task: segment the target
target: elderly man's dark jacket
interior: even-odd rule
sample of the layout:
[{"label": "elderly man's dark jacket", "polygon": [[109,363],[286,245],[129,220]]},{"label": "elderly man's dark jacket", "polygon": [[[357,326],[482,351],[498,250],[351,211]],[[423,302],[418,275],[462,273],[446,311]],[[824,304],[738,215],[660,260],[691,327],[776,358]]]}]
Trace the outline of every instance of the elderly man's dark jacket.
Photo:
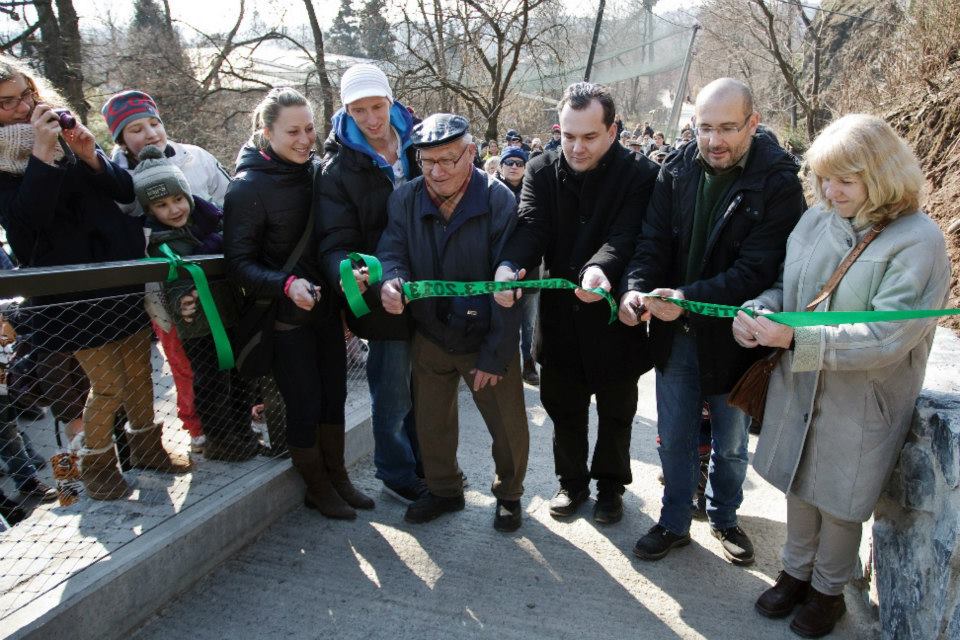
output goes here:
[{"label": "elderly man's dark jacket", "polygon": [[[394,191],[388,201],[388,224],[379,241],[376,254],[381,258],[385,280],[399,277],[406,280],[492,281],[504,244],[516,225],[516,199],[502,182],[473,167],[468,187],[449,220],[445,221],[427,193],[423,177],[414,178]],[[494,302],[491,294],[461,297],[426,298],[409,303],[416,331],[450,353],[461,354],[478,353],[477,369],[502,376],[512,358],[518,353],[520,316],[519,308],[505,309]]]},{"label": "elderly man's dark jacket", "polygon": [[[561,149],[546,152],[529,163],[524,179],[517,227],[504,252],[504,259],[534,274],[542,257],[549,276],[579,282],[583,271],[589,264],[600,267],[613,286],[617,286],[631,257],[657,173],[657,165],[646,158],[639,158],[615,142],[594,170],[575,175],[563,157]],[[555,367],[574,379],[592,386],[638,376],[652,367],[643,329],[629,328],[617,321],[610,323],[610,308],[606,302],[582,303],[570,290],[541,290],[534,356],[545,367]]]},{"label": "elderly man's dark jacket", "polygon": [[[660,172],[634,256],[623,279],[624,288],[643,292],[662,287],[679,288],[689,300],[737,306],[763,292],[776,281],[785,253],[786,240],[806,207],[796,161],[767,133],[762,131],[754,137],[743,172],[733,183],[716,210],[724,212],[709,231],[699,279],[687,284],[679,281],[688,259],[698,187],[704,169],[697,159],[698,149],[695,141],[689,142],[668,157]],[[675,331],[694,331],[698,343],[701,389],[703,394],[722,394],[728,392],[751,364],[766,353],[766,349],[745,349],[736,344],[731,333],[731,320],[691,314],[669,323],[652,320],[651,343],[656,366],[660,368],[666,365]]]}]

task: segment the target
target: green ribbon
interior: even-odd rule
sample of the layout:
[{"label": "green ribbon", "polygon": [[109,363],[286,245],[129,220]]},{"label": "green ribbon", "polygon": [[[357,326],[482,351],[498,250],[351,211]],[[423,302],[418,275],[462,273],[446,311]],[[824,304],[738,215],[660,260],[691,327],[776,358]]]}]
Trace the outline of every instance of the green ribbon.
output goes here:
[{"label": "green ribbon", "polygon": [[[562,278],[510,281],[506,282],[484,281],[463,282],[440,280],[424,280],[402,283],[403,294],[410,301],[435,297],[456,297],[484,295],[515,289],[558,289],[573,290],[582,288],[577,284]],[[954,315],[960,315],[960,309],[942,309],[936,310],[823,311],[805,312],[783,312],[762,314],[764,318],[792,327],[822,326],[871,322],[888,322]],[[354,261],[362,263],[368,267],[371,285],[382,280],[382,265],[376,257],[357,253],[352,253],[339,264],[344,293],[351,310],[358,318],[371,312],[363,299],[352,273]],[[658,298],[672,303],[691,313],[720,318],[732,318],[742,311],[753,317],[760,315],[753,309],[729,305],[715,304],[648,294],[640,294],[646,297]],[[617,320],[618,304],[611,294],[600,288],[588,290],[602,297],[610,307],[610,324]]]},{"label": "green ribbon", "polygon": [[729,318],[735,317],[738,312],[742,311],[753,317],[761,316],[775,322],[792,327],[827,326],[872,322],[892,322],[955,315],[960,315],[960,309],[920,310],[828,311],[780,312],[765,314],[759,314],[753,309],[729,305],[714,304],[647,294],[640,294],[646,297],[658,298],[672,303],[689,312],[712,317]]},{"label": "green ribbon", "polygon": [[[483,281],[464,282],[440,280],[425,280],[402,283],[402,292],[409,301],[435,297],[461,297],[483,295],[514,289],[561,289],[572,290],[582,288],[575,283],[559,278],[505,282]],[[370,312],[352,274],[353,261],[360,262],[367,266],[370,277],[369,284],[374,284],[382,280],[382,265],[376,257],[358,253],[351,253],[339,264],[342,286],[349,307],[356,317],[361,317]],[[618,306],[617,302],[610,293],[599,287],[588,290],[602,297],[610,307],[609,323],[616,322]]]},{"label": "green ribbon", "polygon": [[353,275],[353,262],[359,262],[365,265],[368,270],[368,286],[376,284],[382,280],[382,266],[379,260],[373,256],[353,252],[348,254],[348,258],[341,261],[339,268],[341,280],[341,285],[349,307],[353,313],[358,318],[370,313],[370,309],[363,298],[358,285]]},{"label": "green ribbon", "polygon": [[201,307],[206,317],[214,343],[220,370],[229,370],[235,366],[234,356],[226,330],[214,300],[206,275],[200,266],[184,259],[173,251],[167,244],[159,244],[159,250],[163,257],[147,258],[148,261],[162,261],[168,265],[167,282],[173,281],[179,278],[179,269],[184,269],[191,277],[197,291]]}]

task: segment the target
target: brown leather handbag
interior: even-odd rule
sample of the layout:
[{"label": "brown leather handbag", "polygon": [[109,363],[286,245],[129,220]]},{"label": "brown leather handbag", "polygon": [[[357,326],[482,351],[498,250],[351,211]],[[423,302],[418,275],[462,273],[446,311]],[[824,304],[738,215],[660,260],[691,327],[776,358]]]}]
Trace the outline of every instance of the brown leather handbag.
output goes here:
[{"label": "brown leather handbag", "polygon": [[[777,347],[773,352],[754,363],[743,375],[728,394],[727,401],[729,405],[738,408],[762,425],[770,377],[780,360],[785,350]],[[812,311],[824,300],[831,295],[850,267],[884,228],[886,223],[875,224],[838,266],[827,282],[811,302],[805,306],[805,311]]]}]

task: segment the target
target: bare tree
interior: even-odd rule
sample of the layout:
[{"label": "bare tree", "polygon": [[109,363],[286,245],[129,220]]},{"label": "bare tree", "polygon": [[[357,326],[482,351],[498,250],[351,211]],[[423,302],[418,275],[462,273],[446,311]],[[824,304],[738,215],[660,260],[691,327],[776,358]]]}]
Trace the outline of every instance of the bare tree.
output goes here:
[{"label": "bare tree", "polygon": [[401,27],[402,44],[412,63],[400,68],[399,74],[404,85],[410,89],[439,89],[439,107],[451,111],[455,101],[478,115],[485,122],[486,138],[497,137],[499,118],[504,107],[513,96],[511,89],[522,63],[532,63],[539,56],[557,54],[563,25],[553,21],[543,25],[535,19],[543,10],[556,4],[557,0],[459,0],[453,3],[446,3],[439,0],[417,0],[399,4],[403,19]]}]

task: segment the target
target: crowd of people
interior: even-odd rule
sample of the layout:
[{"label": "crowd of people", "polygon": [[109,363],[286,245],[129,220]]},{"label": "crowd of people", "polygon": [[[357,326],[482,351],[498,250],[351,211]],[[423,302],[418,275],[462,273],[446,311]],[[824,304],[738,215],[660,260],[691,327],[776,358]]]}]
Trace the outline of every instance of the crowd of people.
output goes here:
[{"label": "crowd of people", "polygon": [[[790,627],[805,638],[827,635],[844,612],[843,588],[855,568],[860,534],[902,446],[933,338],[934,319],[791,328],[763,317],[771,312],[942,308],[951,274],[941,231],[920,208],[921,172],[913,152],[881,118],[863,115],[842,116],[821,133],[806,154],[815,202],[808,208],[795,159],[762,124],[748,86],[731,78],[716,79],[698,93],[694,120],[671,146],[648,122],[627,133],[607,87],[582,81],[565,89],[548,142],[525,142],[515,129],[478,147],[465,117],[440,112],[419,120],[393,94],[388,78],[374,64],[355,64],[340,77],[340,103],[321,154],[312,104],[293,88],[270,89],[252,115],[252,136],[240,150],[232,180],[204,149],[168,140],[157,105],[143,92],[127,91],[112,97],[102,111],[117,147],[108,158],[84,125],[64,129],[53,106],[61,103],[31,71],[5,58],[0,65],[0,220],[23,267],[129,259],[172,246],[181,256],[223,251],[241,315],[260,310],[258,367],[274,377],[286,407],[286,439],[293,465],[306,484],[305,504],[329,518],[350,519],[376,503],[352,484],[344,464],[345,327],[370,345],[366,363],[375,443],[374,466],[386,494],[407,504],[406,521],[420,524],[464,508],[465,477],[458,464],[458,385],[465,382],[492,438],[494,527],[503,532],[520,528],[530,439],[522,383],[539,385],[539,398],[552,422],[557,491],[548,504],[552,517],[573,518],[596,490],[592,519],[607,526],[623,519],[625,487],[632,482],[630,446],[640,376],[654,368],[663,495],[659,521],[636,542],[634,555],[652,562],[687,544],[705,443],[704,512],[723,555],[736,566],[754,563],[753,542],[738,520],[746,472],[749,417],[727,401],[736,383],[758,360],[775,358],[754,465],[759,474],[785,493],[788,515],[781,574],[755,605],[763,616],[794,616]],[[144,304],[113,311],[81,294],[33,299],[33,305],[57,303],[20,317],[16,329],[38,351],[76,362],[90,391],[82,415],[81,476],[90,498],[112,500],[128,493],[114,450],[113,414],[123,405],[133,466],[183,474],[191,462],[163,448],[153,412],[149,362],[150,322],[174,370],[181,419],[208,458],[238,460],[256,455],[243,380],[237,371],[219,371],[209,328],[190,282],[174,282]],[[514,282],[544,276],[572,281],[578,288],[408,299],[403,285],[422,280]],[[734,320],[690,314],[666,298],[744,307]],[[351,253],[372,254],[383,264],[380,280]],[[593,397],[599,419],[591,458],[588,425]],[[357,315],[345,301],[355,288],[369,312]],[[619,301],[614,323],[600,290]],[[99,295],[136,294],[122,288]],[[229,317],[229,299],[216,304]]]}]

